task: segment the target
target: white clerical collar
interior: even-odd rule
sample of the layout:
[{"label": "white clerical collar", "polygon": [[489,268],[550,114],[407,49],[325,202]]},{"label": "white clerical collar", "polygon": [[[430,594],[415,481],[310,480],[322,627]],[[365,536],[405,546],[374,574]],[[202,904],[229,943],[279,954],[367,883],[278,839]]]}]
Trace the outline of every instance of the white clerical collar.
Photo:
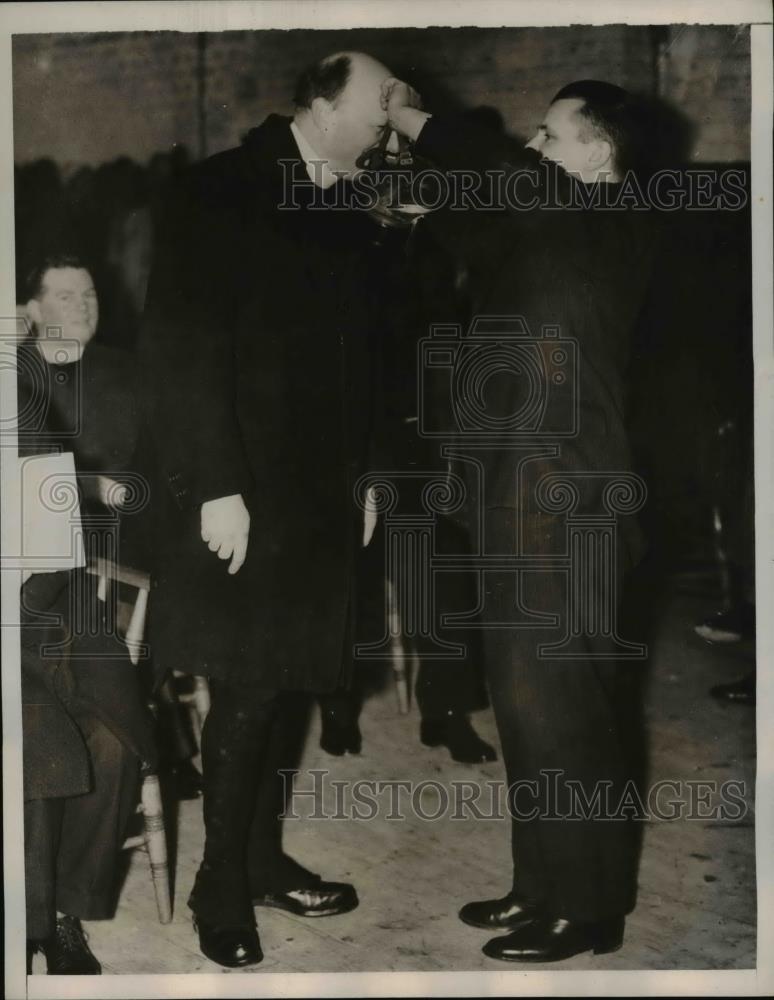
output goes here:
[{"label": "white clerical collar", "polygon": [[309,177],[318,187],[326,189],[336,183],[339,179],[322,157],[318,155],[303,135],[294,121],[292,121],[290,127],[301,156],[304,161]]}]

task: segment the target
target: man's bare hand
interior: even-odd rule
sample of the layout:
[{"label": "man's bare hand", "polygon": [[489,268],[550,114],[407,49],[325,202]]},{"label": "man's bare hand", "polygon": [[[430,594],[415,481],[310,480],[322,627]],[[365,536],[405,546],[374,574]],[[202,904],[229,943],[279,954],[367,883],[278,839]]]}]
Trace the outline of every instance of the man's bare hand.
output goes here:
[{"label": "man's bare hand", "polygon": [[241,496],[237,494],[205,502],[201,508],[201,537],[211,551],[216,553],[221,560],[232,559],[227,571],[231,575],[236,574],[244,562],[247,550],[250,522],[250,516]]},{"label": "man's bare hand", "polygon": [[407,83],[396,78],[389,78],[382,84],[381,99],[382,107],[386,111],[390,128],[412,140],[416,140],[429,115],[421,110],[422,102],[419,93]]},{"label": "man's bare hand", "polygon": [[127,486],[105,475],[97,475],[96,487],[98,498],[105,506],[116,510],[121,508],[126,501],[130,492]]}]

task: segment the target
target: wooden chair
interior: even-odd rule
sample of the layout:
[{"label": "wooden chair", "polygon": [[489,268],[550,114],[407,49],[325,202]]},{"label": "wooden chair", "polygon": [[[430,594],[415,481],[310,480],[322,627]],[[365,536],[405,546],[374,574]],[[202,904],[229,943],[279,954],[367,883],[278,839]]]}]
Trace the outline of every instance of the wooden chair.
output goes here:
[{"label": "wooden chair", "polygon": [[[191,720],[197,747],[201,752],[201,738],[202,728],[210,708],[210,694],[209,687],[206,677],[200,676],[192,676],[193,688],[191,692],[178,693],[177,697],[181,704],[186,705],[191,714]],[[175,671],[175,676],[186,676],[181,672]]]},{"label": "wooden chair", "polygon": [[[391,660],[396,689],[399,713],[404,715],[409,713],[410,703],[409,695],[412,673],[415,678],[418,668],[418,657],[412,643],[411,651],[407,652],[402,630],[395,585],[385,576],[386,601]],[[409,664],[412,668],[410,674],[408,668]]]},{"label": "wooden chair", "polygon": [[[414,651],[407,656],[403,638],[396,590],[394,584],[385,575],[385,601],[391,663],[396,684],[399,714],[409,714],[409,699],[410,679],[406,664],[411,661],[416,675],[416,655]],[[363,510],[364,514],[361,544],[364,548],[370,543],[378,522],[378,503],[374,487],[369,485],[363,499]]]},{"label": "wooden chair", "polygon": [[[143,776],[138,810],[143,816],[143,833],[127,838],[122,849],[143,848],[148,855],[159,920],[163,924],[171,923],[172,913],[166,836],[159,779],[153,772]],[[117,565],[108,559],[96,559],[86,570],[98,578],[98,598],[106,602],[110,585],[123,584],[136,590],[134,602],[128,606],[126,602],[118,601],[118,620],[125,623],[124,638],[132,664],[137,664],[143,652],[143,640],[150,584],[148,573]]]}]

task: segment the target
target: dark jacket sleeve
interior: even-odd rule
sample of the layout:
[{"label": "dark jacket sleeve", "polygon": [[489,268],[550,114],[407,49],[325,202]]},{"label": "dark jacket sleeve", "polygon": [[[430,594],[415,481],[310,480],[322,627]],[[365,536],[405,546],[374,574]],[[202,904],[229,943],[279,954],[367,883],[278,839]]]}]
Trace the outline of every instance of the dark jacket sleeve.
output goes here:
[{"label": "dark jacket sleeve", "polygon": [[239,195],[231,189],[228,176],[208,162],[192,170],[173,197],[157,237],[157,248],[150,279],[139,347],[143,414],[158,464],[180,508],[191,508],[211,499],[249,491],[252,482],[244,454],[236,409],[236,385],[234,365],[235,263],[233,259]]},{"label": "dark jacket sleeve", "polygon": [[[560,208],[570,194],[571,180],[564,170],[556,164],[543,159],[533,150],[518,147],[501,136],[473,125],[458,117],[433,116],[427,120],[416,142],[417,154],[433,163],[448,175],[450,198],[443,210],[428,215],[425,220],[429,229],[441,243],[463,260],[474,265],[486,267],[486,260],[498,261],[504,242],[512,239],[514,219],[519,218],[526,233],[535,222],[543,208]],[[474,175],[475,187],[462,195],[465,185],[459,180],[463,174]]]}]

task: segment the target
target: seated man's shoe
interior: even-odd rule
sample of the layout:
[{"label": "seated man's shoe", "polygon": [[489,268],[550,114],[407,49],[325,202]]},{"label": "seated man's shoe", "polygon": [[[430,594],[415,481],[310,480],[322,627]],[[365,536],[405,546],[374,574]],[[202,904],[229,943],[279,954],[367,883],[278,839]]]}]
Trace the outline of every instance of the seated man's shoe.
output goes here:
[{"label": "seated man's shoe", "polygon": [[495,749],[478,736],[467,716],[462,713],[451,713],[439,719],[423,719],[420,726],[420,741],[428,747],[446,746],[449,750],[453,760],[463,763],[479,763],[496,761],[497,757]]},{"label": "seated man's shoe", "polygon": [[344,883],[326,882],[319,880],[309,886],[293,890],[281,890],[275,889],[254,893],[252,902],[254,906],[264,906],[282,909],[297,915],[307,917],[318,917],[342,914],[355,909],[360,903],[354,886]]},{"label": "seated man's shoe", "polygon": [[321,715],[322,721],[322,728],[320,740],[320,747],[327,753],[334,756],[342,756],[347,753],[355,755],[360,754],[362,743],[361,733],[357,721],[345,718],[336,713],[324,710]]},{"label": "seated man's shoe", "polygon": [[222,926],[212,925],[198,917],[194,917],[194,928],[198,933],[200,950],[208,959],[224,967],[234,968],[257,964],[262,961],[263,956],[257,931],[254,925]]},{"label": "seated man's shoe", "polygon": [[538,914],[538,910],[535,904],[522,900],[513,892],[500,899],[472,902],[463,906],[459,912],[459,918],[465,923],[471,926],[487,929],[506,929],[513,930],[535,919]]},{"label": "seated man's shoe", "polygon": [[531,922],[503,937],[490,939],[482,949],[488,957],[504,961],[544,963],[559,961],[590,950],[597,954],[612,953],[621,947],[625,922],[623,916],[592,923],[582,923],[544,916],[539,916]]},{"label": "seated man's shoe", "polygon": [[751,706],[756,706],[756,681],[755,674],[751,672],[740,680],[725,684],[716,685],[710,689],[710,695],[718,700]]},{"label": "seated man's shoe", "polygon": [[89,948],[86,936],[79,919],[68,915],[58,917],[54,933],[40,943],[39,947],[46,957],[48,975],[98,975],[102,973],[101,965]]}]

